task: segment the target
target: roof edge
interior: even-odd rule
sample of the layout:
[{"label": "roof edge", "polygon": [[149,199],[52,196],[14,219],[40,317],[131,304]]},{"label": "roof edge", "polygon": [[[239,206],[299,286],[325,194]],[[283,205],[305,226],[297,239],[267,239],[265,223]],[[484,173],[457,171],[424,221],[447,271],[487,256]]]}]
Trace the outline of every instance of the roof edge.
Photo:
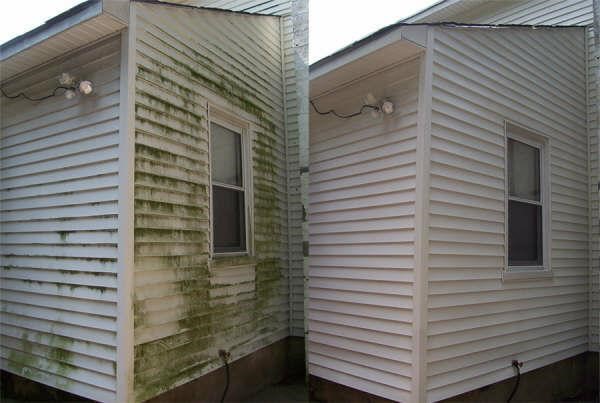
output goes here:
[{"label": "roof edge", "polygon": [[415,26],[436,26],[454,28],[518,28],[541,29],[559,29],[582,28],[582,26],[546,25],[510,24],[475,24],[448,22],[424,23],[409,23],[402,21],[387,26],[359,40],[354,42],[331,54],[313,63],[309,66],[309,71],[315,70],[350,52],[379,38],[386,35],[397,28]]},{"label": "roof edge", "polygon": [[65,11],[48,20],[43,24],[0,45],[0,61],[5,60],[53,36],[74,26],[99,15],[103,12],[102,4],[102,0],[88,0]]}]

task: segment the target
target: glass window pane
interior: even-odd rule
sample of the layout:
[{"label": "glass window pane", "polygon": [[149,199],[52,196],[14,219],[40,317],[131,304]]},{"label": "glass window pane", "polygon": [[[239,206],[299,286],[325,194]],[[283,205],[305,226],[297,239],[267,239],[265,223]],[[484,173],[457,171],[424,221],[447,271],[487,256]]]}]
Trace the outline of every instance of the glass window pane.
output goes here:
[{"label": "glass window pane", "polygon": [[542,251],[542,206],[510,200],[509,205],[508,228],[509,232],[508,241],[508,254],[509,266],[539,266],[543,264]]},{"label": "glass window pane", "polygon": [[512,139],[508,139],[508,167],[509,195],[524,199],[540,201],[540,153],[539,149]]},{"label": "glass window pane", "polygon": [[217,124],[211,122],[211,143],[212,179],[217,182],[238,186],[242,187],[242,165],[241,142],[241,135],[235,132]]},{"label": "glass window pane", "polygon": [[245,251],[246,247],[244,203],[244,192],[236,190],[220,187],[215,185],[213,188],[213,243],[215,252],[222,252]]}]

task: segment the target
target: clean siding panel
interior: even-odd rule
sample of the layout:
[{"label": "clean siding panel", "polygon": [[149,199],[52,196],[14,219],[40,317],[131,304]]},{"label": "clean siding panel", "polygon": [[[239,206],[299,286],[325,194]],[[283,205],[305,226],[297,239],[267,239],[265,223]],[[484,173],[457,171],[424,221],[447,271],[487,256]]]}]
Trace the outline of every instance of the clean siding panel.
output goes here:
[{"label": "clean siding panel", "polygon": [[305,152],[301,149],[300,144],[307,148],[308,126],[307,121],[308,45],[307,1],[275,0],[183,0],[178,2],[201,7],[211,7],[243,12],[268,14],[281,16],[283,50],[284,54],[284,82],[285,90],[288,180],[289,249],[289,278],[290,334],[294,336],[304,336],[304,275],[303,270],[304,260],[302,243],[303,239],[302,224],[304,216],[301,198],[300,168],[307,165]]},{"label": "clean siding panel", "polygon": [[592,0],[534,0],[514,3],[506,2],[503,7],[494,7],[490,8],[485,4],[469,4],[461,10],[454,6],[449,8],[456,9],[450,17],[445,17],[443,11],[432,18],[426,18],[428,22],[453,21],[467,23],[496,24],[568,25],[587,26],[587,38],[588,48],[586,54],[588,68],[587,77],[587,108],[590,158],[589,199],[591,212],[590,239],[590,279],[589,283],[590,295],[590,350],[599,351],[600,347],[600,208],[597,185],[600,177],[599,172],[598,157],[599,149],[597,133],[598,129],[596,85],[595,80],[598,64],[595,53],[593,26],[593,5]]},{"label": "clean siding panel", "polygon": [[120,40],[117,36],[70,55],[4,84],[3,89],[10,94],[22,91],[33,97],[48,94],[58,85],[58,76],[66,71],[81,79],[90,79],[94,84],[94,94],[67,101],[62,95],[40,102],[2,99],[1,111],[0,174],[0,219],[1,267],[1,355],[2,369],[75,394],[101,401],[114,401],[116,388],[117,240],[118,147]]},{"label": "clean siding panel", "polygon": [[[586,126],[584,30],[576,28],[554,29],[460,29],[440,28],[435,31],[432,103],[428,327],[428,401],[438,401],[512,376],[511,359],[524,360],[523,371],[529,371],[587,350],[588,318],[587,296],[588,284],[588,162]],[[504,118],[519,123],[550,137],[551,181],[551,258],[553,278],[530,281],[503,282],[505,217],[504,194]]]},{"label": "clean siding panel", "polygon": [[331,116],[312,116],[310,145],[309,226],[310,251],[308,297],[308,362],[310,374],[394,400],[405,400],[409,396],[412,377],[412,346],[415,195],[418,85],[419,60],[412,60],[314,100],[321,110],[334,108],[340,113],[349,113],[361,107],[360,101],[370,91],[378,98],[390,98],[395,104],[396,111],[392,116],[373,117],[367,112],[360,117],[344,120]]},{"label": "clean siding panel", "polygon": [[[174,6],[137,3],[137,32],[135,206],[135,399],[141,401],[194,379],[221,366],[218,349],[230,350],[233,361],[289,335],[288,290],[288,227],[280,18]],[[209,259],[209,192],[207,106],[208,102],[219,105],[251,123],[252,159],[254,178],[254,257]]]},{"label": "clean siding panel", "polygon": [[268,14],[271,15],[284,15],[292,13],[292,0],[175,0],[178,2],[197,6],[218,8],[241,12]]},{"label": "clean siding panel", "polygon": [[584,26],[592,24],[593,14],[592,0],[534,0],[507,7],[503,10],[494,14],[484,14],[475,18],[468,22],[476,22],[498,24],[548,25],[579,25]]},{"label": "clean siding panel", "polygon": [[523,4],[505,6],[503,10],[493,13],[480,12],[466,21],[459,17],[458,21],[479,23],[508,24],[559,25],[572,25],[587,26],[587,40],[588,46],[586,53],[588,70],[587,75],[587,107],[590,160],[589,197],[591,213],[590,242],[591,255],[590,264],[590,343],[591,350],[599,352],[600,344],[600,206],[598,200],[598,190],[597,185],[599,181],[598,148],[598,137],[597,100],[597,86],[595,80],[598,64],[595,55],[592,0],[538,0],[523,2]]}]

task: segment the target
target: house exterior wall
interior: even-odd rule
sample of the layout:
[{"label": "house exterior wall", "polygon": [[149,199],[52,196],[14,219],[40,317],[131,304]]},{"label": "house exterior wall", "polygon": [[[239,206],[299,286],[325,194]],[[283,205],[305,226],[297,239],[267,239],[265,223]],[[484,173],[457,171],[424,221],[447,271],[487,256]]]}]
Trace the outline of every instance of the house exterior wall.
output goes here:
[{"label": "house exterior wall", "polygon": [[[231,351],[232,361],[289,335],[288,274],[288,234],[285,123],[280,18],[166,5],[136,3],[136,61],[135,228],[134,323],[136,400],[144,400],[196,378],[222,365],[218,355],[219,348]],[[248,122],[254,188],[252,232],[255,253],[253,257],[211,258],[209,247],[209,168],[207,120],[209,103]]]},{"label": "house exterior wall", "polygon": [[591,246],[590,267],[590,313],[589,317],[590,325],[590,350],[599,351],[600,345],[600,208],[597,184],[600,180],[599,169],[598,119],[597,88],[595,78],[597,73],[598,65],[595,55],[594,33],[592,23],[593,17],[592,0],[535,0],[516,3],[507,3],[499,10],[489,11],[484,7],[460,11],[448,18],[434,17],[426,20],[432,22],[445,20],[469,23],[513,24],[556,25],[573,25],[586,26],[587,44],[587,107],[590,160],[589,195],[591,212],[590,227],[590,242]]},{"label": "house exterior wall", "polygon": [[587,57],[588,63],[587,80],[588,124],[590,159],[590,181],[589,185],[591,217],[590,239],[592,251],[590,269],[590,349],[599,352],[600,346],[600,209],[598,187],[600,180],[598,158],[599,149],[598,138],[598,113],[596,76],[598,67],[598,61],[596,57],[592,22],[593,18],[592,0],[586,0],[552,1],[545,0],[532,2],[492,15],[478,17],[480,22],[503,23],[575,25],[587,26]]},{"label": "house exterior wall", "polygon": [[[589,215],[588,136],[586,130],[586,75],[584,30],[576,28],[552,29],[487,29],[435,28],[432,83],[429,253],[428,277],[427,400],[434,401],[446,398],[514,376],[511,359],[524,361],[524,372],[576,355],[588,350]],[[549,138],[551,204],[550,208],[552,277],[525,281],[502,281],[502,271],[505,264],[505,119],[517,123]]]},{"label": "house exterior wall", "polygon": [[420,59],[413,59],[337,89],[313,100],[321,110],[335,109],[339,113],[351,113],[360,108],[366,95],[371,92],[378,99],[385,97],[396,103],[394,115],[374,118],[368,113],[345,120],[311,113],[309,209],[310,257],[308,293],[308,338],[307,345],[309,374],[393,400],[406,401],[411,392],[413,333],[413,294],[415,239],[415,209],[417,122]]},{"label": "house exterior wall", "polygon": [[303,240],[307,241],[307,234],[302,232],[302,223],[305,216],[303,212],[305,208],[301,202],[300,169],[308,166],[308,0],[170,0],[176,2],[203,7],[211,7],[243,12],[277,15],[281,17],[282,46],[284,51],[285,109],[285,126],[287,145],[288,172],[287,176],[288,196],[289,257],[289,274],[290,334],[294,336],[304,336],[304,307]]},{"label": "house exterior wall", "polygon": [[3,84],[3,88],[9,95],[23,91],[31,96],[47,95],[58,85],[58,78],[63,71],[93,81],[95,89],[93,95],[66,100],[62,95],[39,102],[1,98],[0,168],[1,232],[1,292],[2,310],[0,322],[2,369],[51,386],[100,401],[115,400],[117,289],[118,170],[120,76],[120,37],[116,36],[70,54]]}]

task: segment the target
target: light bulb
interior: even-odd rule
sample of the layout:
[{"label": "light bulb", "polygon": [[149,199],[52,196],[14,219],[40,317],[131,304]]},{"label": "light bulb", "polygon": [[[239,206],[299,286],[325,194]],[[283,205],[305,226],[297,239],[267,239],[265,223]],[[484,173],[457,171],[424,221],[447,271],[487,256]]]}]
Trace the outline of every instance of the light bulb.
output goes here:
[{"label": "light bulb", "polygon": [[73,90],[71,89],[67,89],[64,94],[65,98],[69,100],[74,98],[76,96],[76,92]]},{"label": "light bulb", "polygon": [[78,88],[81,93],[85,95],[88,95],[92,93],[93,91],[93,86],[91,82],[87,80],[85,80],[80,82]]},{"label": "light bulb", "polygon": [[381,107],[382,112],[387,115],[392,114],[394,111],[394,104],[390,101],[384,101]]}]

